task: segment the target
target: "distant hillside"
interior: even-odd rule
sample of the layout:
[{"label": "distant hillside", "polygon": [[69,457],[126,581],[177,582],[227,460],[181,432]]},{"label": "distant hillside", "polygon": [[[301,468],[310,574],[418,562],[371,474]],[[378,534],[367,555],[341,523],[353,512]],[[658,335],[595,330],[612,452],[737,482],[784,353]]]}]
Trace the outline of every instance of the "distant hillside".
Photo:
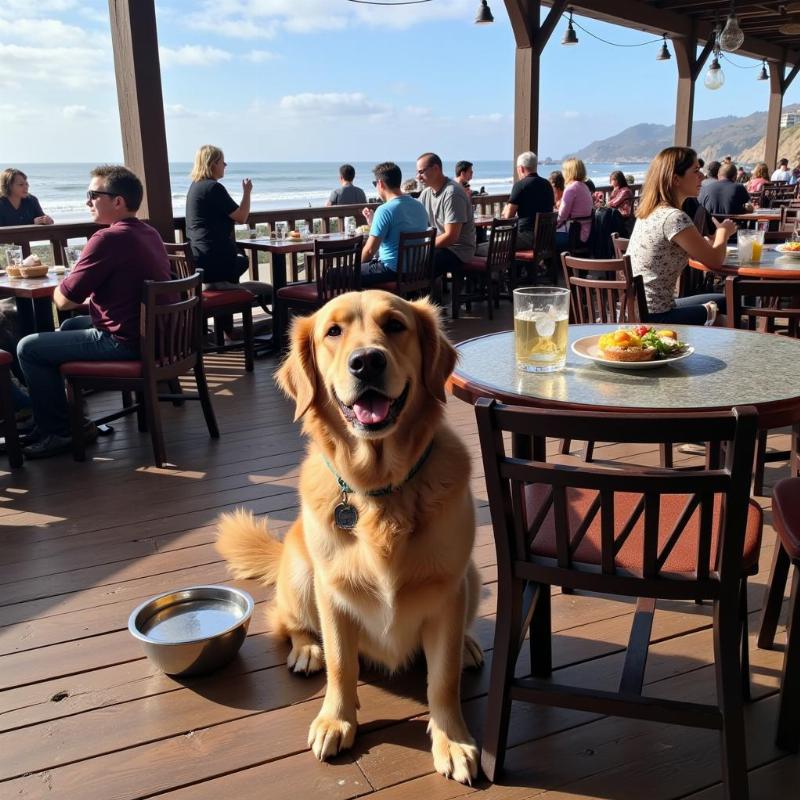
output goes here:
[{"label": "distant hillside", "polygon": [[[693,127],[693,145],[701,157],[707,160],[719,159],[730,154],[735,160],[747,163],[753,163],[763,158],[765,132],[767,117],[766,112],[756,112],[745,117],[729,116],[706,120],[695,120]],[[641,123],[628,128],[611,137],[593,142],[575,153],[577,157],[590,162],[626,162],[649,161],[657,152],[673,143],[674,127],[649,123]],[[800,126],[796,129],[787,129],[781,133],[787,138],[781,142],[781,153],[789,157],[800,151]],[[800,105],[785,106],[784,111],[798,111]],[[788,134],[797,129],[797,136],[790,139]]]}]

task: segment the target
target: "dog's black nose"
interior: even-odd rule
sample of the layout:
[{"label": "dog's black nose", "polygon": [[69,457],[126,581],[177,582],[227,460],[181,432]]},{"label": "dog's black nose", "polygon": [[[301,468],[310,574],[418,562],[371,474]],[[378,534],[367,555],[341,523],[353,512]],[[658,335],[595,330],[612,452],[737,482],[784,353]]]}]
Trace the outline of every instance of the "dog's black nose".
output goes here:
[{"label": "dog's black nose", "polygon": [[360,348],[353,351],[350,355],[348,361],[348,366],[351,374],[360,380],[366,383],[371,382],[383,375],[387,364],[385,355],[382,350],[375,348]]}]

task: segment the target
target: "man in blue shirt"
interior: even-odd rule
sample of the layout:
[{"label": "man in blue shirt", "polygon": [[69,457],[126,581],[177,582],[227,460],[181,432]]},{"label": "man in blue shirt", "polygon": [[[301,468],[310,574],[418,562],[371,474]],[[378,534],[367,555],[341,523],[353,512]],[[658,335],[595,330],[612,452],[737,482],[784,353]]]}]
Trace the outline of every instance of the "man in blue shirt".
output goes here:
[{"label": "man in blue shirt", "polygon": [[375,189],[384,203],[373,212],[366,207],[363,211],[364,217],[371,226],[370,231],[362,252],[362,286],[366,287],[394,279],[396,275],[400,233],[409,232],[425,232],[429,226],[427,213],[422,204],[412,197],[401,193],[402,174],[399,167],[393,162],[383,162],[373,169]]}]

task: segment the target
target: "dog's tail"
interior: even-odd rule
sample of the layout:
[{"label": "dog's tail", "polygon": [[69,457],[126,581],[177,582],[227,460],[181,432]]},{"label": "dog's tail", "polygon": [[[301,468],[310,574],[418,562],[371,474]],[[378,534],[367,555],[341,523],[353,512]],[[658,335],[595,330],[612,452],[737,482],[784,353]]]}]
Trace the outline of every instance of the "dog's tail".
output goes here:
[{"label": "dog's tail", "polygon": [[216,549],[228,563],[231,574],[237,578],[256,578],[273,585],[277,579],[279,565],[283,544],[271,535],[265,519],[257,520],[251,511],[239,508],[234,512],[221,515],[218,522]]}]

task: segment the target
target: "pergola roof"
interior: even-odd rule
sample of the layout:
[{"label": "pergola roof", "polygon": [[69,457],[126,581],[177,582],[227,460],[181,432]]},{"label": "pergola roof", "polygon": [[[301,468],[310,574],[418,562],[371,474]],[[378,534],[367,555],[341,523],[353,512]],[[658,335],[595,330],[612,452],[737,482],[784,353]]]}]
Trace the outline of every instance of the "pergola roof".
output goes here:
[{"label": "pergola roof", "polygon": [[[723,26],[730,8],[730,0],[578,0],[569,5],[577,14],[657,34],[665,33],[672,37],[694,37],[700,42],[711,40],[716,20]],[[736,5],[736,13],[745,36],[744,44],[738,53],[792,66],[800,61],[800,34],[785,35],[778,28],[790,19],[800,24],[800,2],[787,2],[783,0],[740,0]],[[551,0],[544,0],[544,5],[555,5]],[[798,9],[795,14],[790,13],[792,8]]]}]

